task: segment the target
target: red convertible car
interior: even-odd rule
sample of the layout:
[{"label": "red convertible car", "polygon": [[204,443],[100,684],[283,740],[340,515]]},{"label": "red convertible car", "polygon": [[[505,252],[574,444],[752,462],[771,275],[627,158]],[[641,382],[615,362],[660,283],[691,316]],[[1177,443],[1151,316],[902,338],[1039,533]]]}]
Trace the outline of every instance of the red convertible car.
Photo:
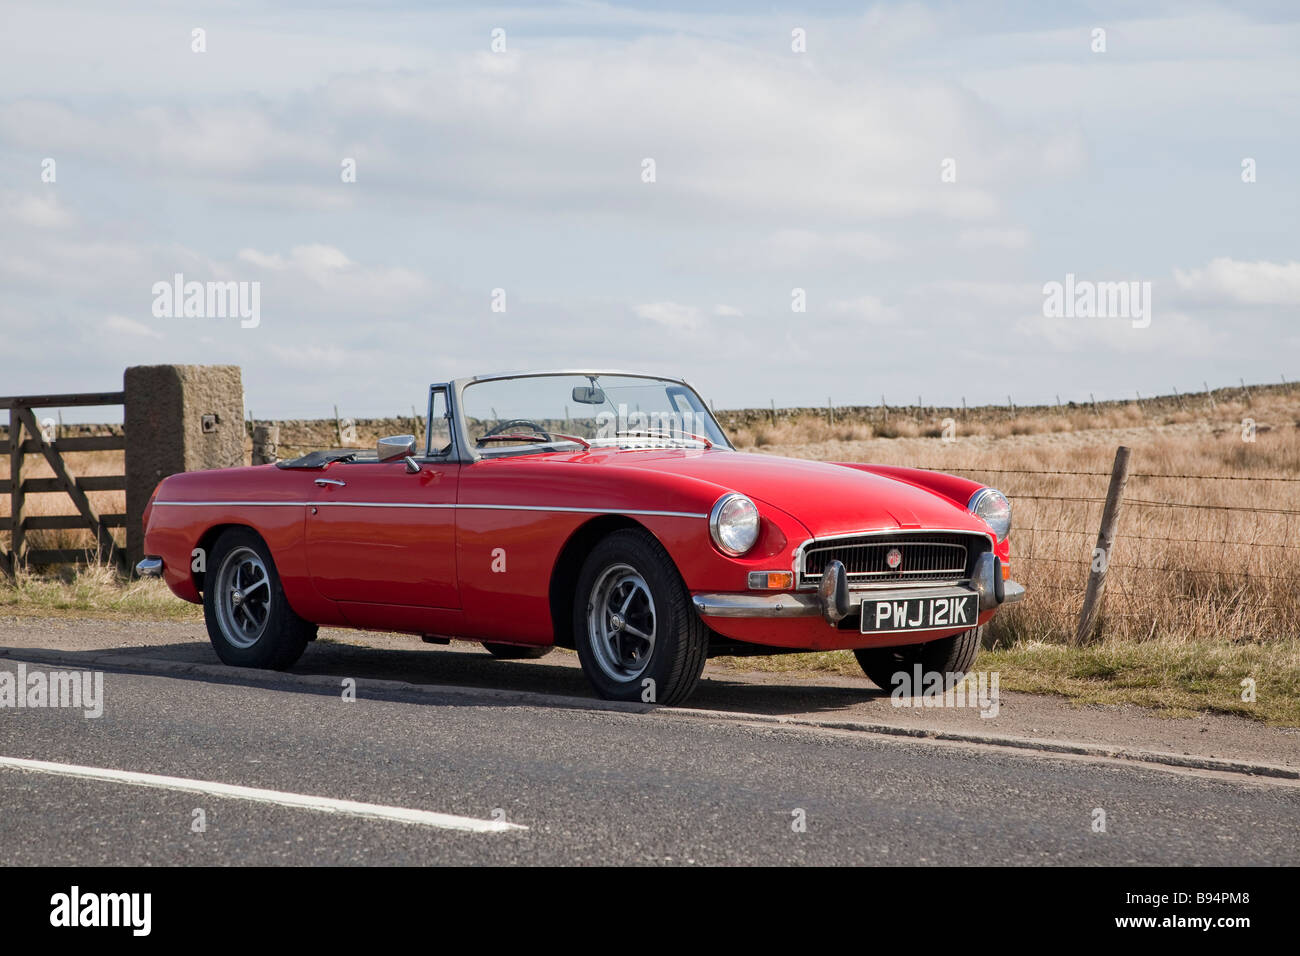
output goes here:
[{"label": "red convertible car", "polygon": [[482,642],[498,658],[538,658],[555,646],[576,649],[589,681],[603,698],[678,703],[691,694],[710,655],[851,649],[870,678],[884,688],[898,670],[940,672],[949,684],[971,668],[982,628],[1001,604],[1019,600],[1025,589],[1009,579],[1010,505],[1000,492],[964,478],[907,468],[795,460],[735,451],[698,393],[681,380],[624,372],[559,371],[466,378],[431,386],[423,450],[412,435],[382,439],[375,450],[338,449],[262,466],[172,475],[159,484],[145,514],[145,554],[136,570],[161,576],[179,597],[204,605],[209,636],[222,662],[243,667],[288,668],[298,659],[320,625],[406,632],[440,643],[451,637]]}]

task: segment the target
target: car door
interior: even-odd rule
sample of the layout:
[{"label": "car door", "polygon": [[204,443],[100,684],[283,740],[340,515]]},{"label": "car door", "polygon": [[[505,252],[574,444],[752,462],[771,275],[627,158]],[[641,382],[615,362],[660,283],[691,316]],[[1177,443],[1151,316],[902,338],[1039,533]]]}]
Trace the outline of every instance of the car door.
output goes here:
[{"label": "car door", "polygon": [[334,601],[365,604],[457,609],[461,606],[457,584],[455,513],[460,463],[425,458],[417,473],[410,473],[402,458],[391,462],[333,463],[315,478],[314,491],[306,509],[306,547],[310,574],[317,591]]}]

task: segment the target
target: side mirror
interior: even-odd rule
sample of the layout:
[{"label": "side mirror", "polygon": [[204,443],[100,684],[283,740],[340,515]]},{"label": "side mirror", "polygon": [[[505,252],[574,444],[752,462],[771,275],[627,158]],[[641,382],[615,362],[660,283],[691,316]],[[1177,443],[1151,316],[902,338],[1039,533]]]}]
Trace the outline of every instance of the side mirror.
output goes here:
[{"label": "side mirror", "polygon": [[392,436],[379,439],[377,443],[377,454],[379,462],[385,462],[398,458],[412,455],[415,448],[415,435],[404,435]]}]

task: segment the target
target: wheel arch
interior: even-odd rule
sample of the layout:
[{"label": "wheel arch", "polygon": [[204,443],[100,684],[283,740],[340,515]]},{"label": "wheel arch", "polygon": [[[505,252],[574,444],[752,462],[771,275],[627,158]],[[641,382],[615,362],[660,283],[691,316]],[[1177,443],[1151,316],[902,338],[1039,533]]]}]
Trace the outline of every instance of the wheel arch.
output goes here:
[{"label": "wheel arch", "polygon": [[191,560],[191,575],[196,589],[201,595],[204,591],[204,582],[208,559],[216,542],[226,531],[234,529],[245,530],[257,536],[260,541],[270,549],[265,539],[256,529],[249,525],[237,522],[227,522],[214,525],[206,529],[200,536],[193,548],[202,549],[204,560],[204,571],[194,571]]},{"label": "wheel arch", "polygon": [[635,529],[645,531],[653,536],[653,532],[643,524],[626,515],[608,514],[591,519],[575,529],[563,546],[553,566],[549,588],[549,601],[555,646],[575,649],[572,623],[576,587],[584,560],[596,544],[606,536],[618,530]]}]

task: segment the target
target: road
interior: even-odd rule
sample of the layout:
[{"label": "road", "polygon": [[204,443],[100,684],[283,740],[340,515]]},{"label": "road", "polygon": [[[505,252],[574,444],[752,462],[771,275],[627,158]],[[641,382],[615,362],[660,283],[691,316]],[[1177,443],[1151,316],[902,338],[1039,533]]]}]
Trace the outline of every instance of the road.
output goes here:
[{"label": "road", "polygon": [[[478,832],[355,816],[166,787],[145,787],[0,765],[0,865],[199,864],[1291,864],[1300,863],[1300,786],[1298,782],[1150,767],[1127,762],[761,721],[742,712],[686,713],[650,708],[615,708],[559,694],[508,693],[469,682],[411,692],[360,680],[355,701],[345,700],[333,677],[270,676],[204,666],[192,674],[104,673],[105,713],[94,720],[73,709],[0,709],[0,756],[129,771],[515,824],[521,829]],[[550,664],[501,664],[478,656],[479,665],[536,677]],[[573,668],[551,666],[552,680],[568,684]],[[204,832],[193,832],[196,808],[204,811]],[[28,670],[50,668],[32,651]],[[317,655],[357,653],[321,645]],[[0,667],[14,673],[20,660],[10,655]],[[1095,832],[1098,808],[1105,813],[1105,832]]]}]

